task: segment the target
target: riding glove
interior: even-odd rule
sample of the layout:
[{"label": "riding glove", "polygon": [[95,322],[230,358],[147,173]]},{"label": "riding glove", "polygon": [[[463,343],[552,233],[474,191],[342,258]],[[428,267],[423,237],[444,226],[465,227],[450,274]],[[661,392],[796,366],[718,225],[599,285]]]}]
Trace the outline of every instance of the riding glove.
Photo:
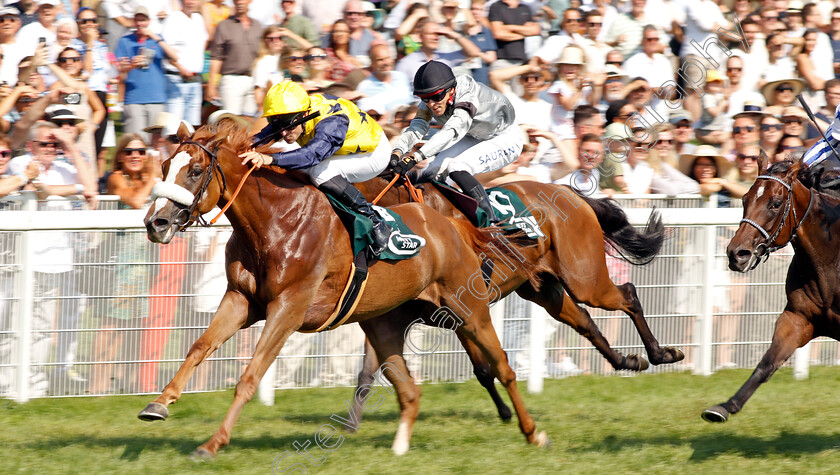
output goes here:
[{"label": "riding glove", "polygon": [[394,173],[401,175],[404,175],[416,165],[420,161],[416,158],[414,153],[409,153],[402,157],[396,164],[393,168]]}]

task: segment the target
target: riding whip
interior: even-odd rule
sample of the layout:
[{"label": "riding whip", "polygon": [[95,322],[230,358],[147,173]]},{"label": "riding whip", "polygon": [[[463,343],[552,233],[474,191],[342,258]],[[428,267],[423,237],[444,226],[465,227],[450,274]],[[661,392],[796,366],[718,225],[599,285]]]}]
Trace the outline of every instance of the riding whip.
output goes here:
[{"label": "riding whip", "polygon": [[832,150],[836,159],[840,162],[840,154],[835,147],[834,147],[825,134],[820,128],[813,113],[810,108],[804,100],[801,94],[796,96],[805,111],[817,130]]}]

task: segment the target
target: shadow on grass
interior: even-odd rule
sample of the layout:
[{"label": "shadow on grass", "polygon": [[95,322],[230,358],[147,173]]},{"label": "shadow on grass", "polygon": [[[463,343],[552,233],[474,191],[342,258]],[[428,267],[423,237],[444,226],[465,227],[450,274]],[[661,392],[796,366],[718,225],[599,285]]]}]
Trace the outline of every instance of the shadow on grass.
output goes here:
[{"label": "shadow on grass", "polygon": [[598,443],[572,450],[582,452],[610,452],[641,448],[647,446],[681,446],[690,445],[694,451],[688,461],[701,462],[726,454],[737,455],[747,458],[763,458],[769,455],[778,455],[786,457],[796,457],[816,454],[826,450],[840,449],[840,434],[829,435],[784,432],[773,438],[747,436],[728,434],[707,434],[690,438],[643,437],[631,438],[608,436]]}]

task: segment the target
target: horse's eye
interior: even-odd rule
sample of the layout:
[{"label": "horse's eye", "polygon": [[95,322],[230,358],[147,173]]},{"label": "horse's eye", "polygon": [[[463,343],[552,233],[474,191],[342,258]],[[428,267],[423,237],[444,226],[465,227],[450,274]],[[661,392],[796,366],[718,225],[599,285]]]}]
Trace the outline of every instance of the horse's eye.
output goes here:
[{"label": "horse's eye", "polygon": [[203,172],[203,168],[199,166],[194,166],[190,168],[189,177],[194,179],[199,177],[201,176]]},{"label": "horse's eye", "polygon": [[782,203],[782,201],[778,199],[774,199],[770,202],[769,207],[771,209],[778,209],[781,207]]}]

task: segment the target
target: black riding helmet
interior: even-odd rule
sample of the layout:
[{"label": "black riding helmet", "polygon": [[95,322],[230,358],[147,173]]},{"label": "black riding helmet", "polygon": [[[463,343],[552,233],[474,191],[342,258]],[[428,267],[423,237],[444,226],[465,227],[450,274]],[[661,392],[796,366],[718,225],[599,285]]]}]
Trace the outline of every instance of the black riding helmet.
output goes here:
[{"label": "black riding helmet", "polygon": [[442,62],[431,60],[420,67],[415,75],[413,84],[414,88],[414,94],[422,98],[422,97],[434,94],[442,90],[446,90],[455,86],[456,80],[453,72],[451,68]]}]

